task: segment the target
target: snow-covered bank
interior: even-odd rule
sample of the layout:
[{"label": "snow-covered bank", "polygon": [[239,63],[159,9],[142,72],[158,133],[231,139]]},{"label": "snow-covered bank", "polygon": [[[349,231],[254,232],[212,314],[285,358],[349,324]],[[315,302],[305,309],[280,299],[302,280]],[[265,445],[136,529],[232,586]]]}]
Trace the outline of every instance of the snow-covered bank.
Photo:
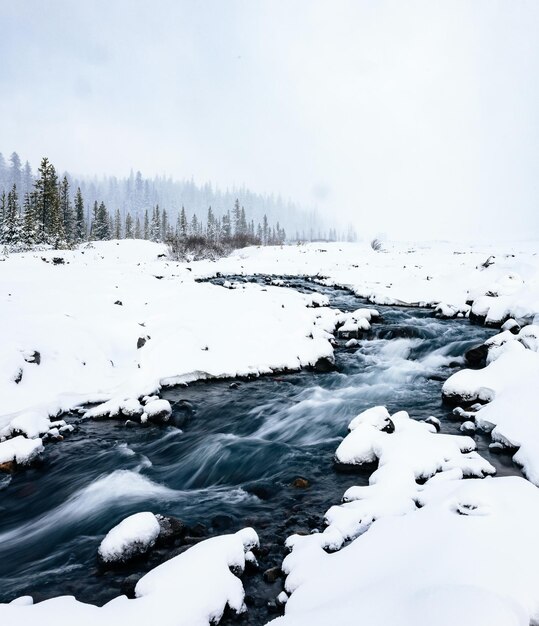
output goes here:
[{"label": "snow-covered bank", "polygon": [[494,324],[508,316],[531,321],[539,309],[539,242],[527,242],[471,246],[440,242],[430,244],[386,244],[384,251],[376,252],[366,243],[318,243],[278,248],[250,248],[240,251],[216,264],[204,260],[193,264],[193,271],[202,275],[211,275],[217,270],[224,274],[250,274],[303,275],[326,277],[324,282],[348,287],[360,296],[368,298],[374,303],[440,307],[440,312],[450,316],[467,313],[471,307],[466,302],[476,302],[474,313]]},{"label": "snow-covered bank", "polygon": [[377,303],[432,306],[443,316],[474,314],[479,320],[496,323],[511,315],[521,324],[531,323],[539,311],[539,261],[534,244],[473,248],[444,244],[428,246],[387,246],[387,251],[376,252],[367,244],[313,244],[297,246],[248,248],[215,262],[178,263],[167,260],[165,246],[145,241],[122,240],[85,245],[74,251],[11,254],[0,262],[0,343],[0,390],[3,400],[0,410],[0,437],[23,433],[31,437],[64,434],[49,418],[86,402],[105,403],[88,414],[98,416],[118,416],[143,421],[153,418],[137,400],[165,385],[216,377],[261,374],[313,365],[321,358],[332,359],[331,332],[341,323],[340,336],[352,338],[368,328],[372,310],[362,309],[354,316],[342,317],[322,306],[325,299],[317,294],[304,295],[277,286],[225,282],[226,288],[195,281],[208,276],[241,274],[310,275],[329,284],[345,286]]},{"label": "snow-covered bank", "polygon": [[[318,295],[309,296],[281,288],[246,285],[233,289],[195,282],[193,273],[187,265],[167,262],[165,246],[143,241],[121,241],[83,245],[78,251],[13,254],[0,262],[0,342],[2,349],[0,356],[0,426],[2,436],[22,432],[34,438],[52,429],[48,418],[83,403],[114,400],[113,412],[123,403],[154,392],[162,385],[191,381],[204,378],[258,374],[313,365],[322,357],[332,359],[333,352],[328,331],[334,329],[336,312],[315,305],[324,304]],[[63,259],[63,263],[53,262],[55,257]]]},{"label": "snow-covered bank", "polygon": [[[285,616],[271,622],[276,625],[336,624],[350,626],[359,622],[375,626],[388,624],[401,625],[449,626],[457,623],[466,626],[527,626],[539,618],[539,576],[535,566],[539,553],[535,536],[535,520],[539,512],[539,490],[521,478],[488,478],[481,480],[462,480],[463,476],[486,476],[494,469],[477,454],[468,452],[474,445],[470,438],[435,434],[427,424],[412,421],[402,412],[390,417],[384,407],[376,407],[363,413],[351,423],[351,432],[336,453],[366,464],[378,458],[379,468],[371,475],[369,487],[351,487],[344,495],[344,504],[330,508],[326,515],[327,526],[323,533],[289,537],[287,544],[291,551],[282,564],[287,577],[285,588],[290,597],[286,601]],[[354,541],[342,548],[348,538]],[[428,478],[424,485],[417,480]]]},{"label": "snow-covered bank", "polygon": [[242,573],[251,549],[259,544],[255,530],[246,528],[234,534],[215,537],[204,541],[155,568],[139,580],[135,589],[136,599],[119,596],[101,608],[80,602],[71,596],[63,596],[41,602],[34,605],[30,597],[20,598],[9,604],[0,604],[0,622],[5,626],[36,623],[45,626],[70,626],[75,623],[80,626],[94,626],[98,623],[104,626],[116,626],[123,624],[146,626],[153,623],[163,626],[206,626],[219,621],[227,605],[238,614],[245,610],[243,585],[237,575]]},{"label": "snow-covered bank", "polygon": [[450,377],[444,384],[443,393],[449,399],[470,403],[478,400],[489,404],[461,414],[466,418],[474,420],[478,427],[490,432],[493,440],[502,447],[519,448],[513,458],[521,466],[528,479],[539,486],[539,415],[537,382],[539,378],[539,326],[529,325],[516,334],[504,331],[487,342],[488,349],[487,366],[479,370],[463,370]]}]

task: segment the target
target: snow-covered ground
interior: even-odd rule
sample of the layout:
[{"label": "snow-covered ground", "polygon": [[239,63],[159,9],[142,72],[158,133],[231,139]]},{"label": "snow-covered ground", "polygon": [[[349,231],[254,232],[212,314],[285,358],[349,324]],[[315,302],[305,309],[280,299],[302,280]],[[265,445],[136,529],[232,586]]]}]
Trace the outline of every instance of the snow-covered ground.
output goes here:
[{"label": "snow-covered ground", "polygon": [[[345,286],[374,303],[430,306],[441,316],[472,315],[477,321],[497,325],[511,317],[522,330],[512,324],[491,342],[486,369],[457,372],[444,386],[445,395],[467,405],[481,401],[464,418],[491,432],[496,442],[518,448],[515,458],[535,484],[539,484],[539,436],[536,383],[538,378],[539,260],[535,243],[474,248],[445,244],[388,247],[377,253],[366,244],[324,244],[246,249],[218,262],[177,263],[166,259],[164,246],[138,240],[84,245],[78,251],[13,254],[0,261],[0,430],[0,459],[0,463],[26,464],[43,450],[40,436],[59,437],[68,426],[55,418],[60,412],[90,402],[98,404],[87,416],[118,416],[139,421],[168,419],[171,407],[157,395],[161,386],[207,378],[267,373],[313,365],[321,358],[333,359],[332,334],[340,323],[344,339],[366,329],[377,314],[366,308],[345,316],[328,308],[320,295],[303,295],[285,288],[228,281],[222,286],[196,282],[196,278],[236,274],[310,275],[328,284]],[[288,575],[286,613],[276,624],[407,624],[523,626],[539,622],[536,525],[539,514],[539,490],[525,479],[499,478],[465,481],[465,476],[486,477],[494,468],[475,452],[472,438],[437,434],[435,425],[413,421],[403,412],[391,416],[379,406],[351,422],[350,433],[336,450],[336,461],[347,464],[379,462],[368,486],[348,489],[344,504],[329,508],[325,532],[289,539],[290,554],[282,565]],[[205,541],[147,574],[136,587],[137,600],[117,599],[100,609],[62,597],[30,607],[25,599],[0,607],[1,624],[57,623],[60,612],[72,623],[149,623],[202,625],[219,618],[227,602],[236,611],[243,610],[243,587],[228,567],[241,568],[256,537],[252,531]],[[128,524],[109,537],[111,551],[137,541],[139,529]],[[142,535],[148,545],[155,540],[156,522],[148,513]]]},{"label": "snow-covered ground", "polygon": [[[321,275],[330,284],[345,285],[376,303],[439,306],[439,312],[451,315],[468,311],[470,301],[477,314],[492,322],[510,316],[522,323],[531,322],[539,309],[539,259],[532,244],[493,248],[467,249],[449,244],[415,247],[400,245],[378,253],[365,244],[316,244],[246,249],[216,262],[176,263],[165,258],[166,247],[152,242],[125,240],[82,245],[78,251],[21,253],[2,258],[0,265],[0,391],[3,401],[0,410],[0,428],[4,434],[22,432],[34,437],[50,430],[49,417],[83,403],[113,401],[102,413],[123,414],[119,405],[158,391],[161,385],[185,382],[203,378],[267,373],[277,369],[296,369],[333,355],[329,338],[337,320],[332,311],[311,305],[322,304],[320,296],[306,296],[278,287],[240,284],[227,288],[194,282],[196,278],[225,274]],[[64,263],[53,263],[56,256]]]},{"label": "snow-covered ground", "polygon": [[[351,487],[344,495],[344,503],[330,508],[326,514],[327,526],[323,533],[291,536],[286,543],[291,551],[282,564],[287,577],[285,587],[287,594],[285,616],[272,622],[276,626],[296,626],[336,624],[347,626],[355,624],[409,626],[451,626],[458,623],[464,626],[527,626],[539,619],[539,576],[535,566],[539,553],[535,535],[535,521],[539,512],[539,490],[522,478],[485,478],[481,480],[462,480],[466,476],[485,477],[495,472],[494,468],[474,451],[475,443],[468,437],[437,434],[434,426],[412,420],[403,411],[390,417],[384,407],[375,407],[355,418],[350,425],[351,432],[336,451],[337,460],[362,464],[378,460],[379,468],[372,474],[368,487]],[[423,485],[416,481],[429,478]]]},{"label": "snow-covered ground", "polygon": [[[193,272],[184,264],[169,263],[158,255],[166,253],[165,246],[144,241],[98,242],[74,252],[43,252],[11,255],[0,263],[0,396],[0,434],[21,432],[33,438],[51,430],[49,417],[83,403],[113,401],[99,413],[119,413],[122,404],[126,418],[137,412],[136,399],[158,391],[161,385],[185,382],[205,378],[269,373],[273,370],[294,369],[315,364],[319,358],[333,356],[329,331],[334,330],[336,313],[313,304],[326,304],[319,295],[308,296],[278,287],[263,287],[251,284],[232,289],[195,282]],[[53,264],[53,257],[62,257],[64,264]]]}]

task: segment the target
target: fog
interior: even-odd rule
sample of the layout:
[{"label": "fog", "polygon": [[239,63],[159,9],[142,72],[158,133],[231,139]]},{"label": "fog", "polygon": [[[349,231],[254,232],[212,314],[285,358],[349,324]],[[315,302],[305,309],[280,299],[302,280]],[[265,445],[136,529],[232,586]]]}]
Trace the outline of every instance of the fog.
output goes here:
[{"label": "fog", "polygon": [[60,168],[83,174],[127,174],[132,167],[148,175],[166,173],[178,178],[193,177],[198,181],[210,180],[222,187],[243,184],[259,192],[275,192],[355,225],[360,235],[383,233],[392,238],[508,239],[538,236],[539,228],[539,2],[515,0],[385,1],[276,0],[268,1],[76,1],[0,0],[0,150],[6,155],[15,150],[34,164],[45,154]]}]

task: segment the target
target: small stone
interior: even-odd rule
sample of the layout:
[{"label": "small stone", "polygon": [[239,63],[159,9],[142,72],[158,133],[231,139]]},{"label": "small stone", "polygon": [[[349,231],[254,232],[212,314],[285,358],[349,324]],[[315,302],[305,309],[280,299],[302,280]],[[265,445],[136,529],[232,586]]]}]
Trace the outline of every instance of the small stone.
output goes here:
[{"label": "small stone", "polygon": [[7,473],[14,473],[16,469],[16,465],[15,461],[6,461],[8,462],[0,463],[0,472]]},{"label": "small stone", "polygon": [[310,482],[305,478],[301,477],[296,477],[293,481],[291,485],[293,487],[299,489],[305,489],[309,487],[310,486]]},{"label": "small stone", "polygon": [[433,416],[431,416],[424,420],[424,422],[433,425],[436,429],[437,432],[440,432],[441,428],[441,423],[439,419]]},{"label": "small stone", "polygon": [[277,566],[268,569],[263,573],[263,577],[264,581],[271,584],[277,581],[282,576],[282,572],[281,567]]},{"label": "small stone", "polygon": [[123,306],[123,305],[122,301],[118,300],[113,303],[116,305]]},{"label": "small stone", "polygon": [[464,434],[471,435],[475,434],[476,428],[475,423],[471,421],[467,421],[463,423],[462,423],[460,427],[460,431],[464,433]]}]

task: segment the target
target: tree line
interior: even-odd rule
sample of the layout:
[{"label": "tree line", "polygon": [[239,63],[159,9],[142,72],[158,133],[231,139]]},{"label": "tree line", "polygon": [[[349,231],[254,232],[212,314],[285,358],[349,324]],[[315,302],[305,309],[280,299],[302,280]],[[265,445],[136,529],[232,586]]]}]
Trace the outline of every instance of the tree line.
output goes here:
[{"label": "tree line", "polygon": [[22,198],[18,186],[14,181],[8,192],[2,191],[0,198],[0,243],[11,250],[30,249],[35,246],[51,246],[55,248],[68,248],[87,240],[130,239],[143,239],[170,244],[179,255],[181,250],[211,250],[218,251],[250,245],[277,245],[286,242],[286,233],[279,223],[270,224],[265,214],[258,224],[247,216],[244,208],[237,198],[232,209],[219,216],[209,206],[205,220],[200,219],[195,212],[190,217],[182,205],[175,220],[171,220],[166,209],[156,204],[151,210],[146,209],[140,214],[128,211],[123,217],[119,207],[112,211],[102,201],[94,200],[92,206],[88,207],[80,187],[73,190],[67,175],[59,177],[54,166],[47,158],[43,158],[31,186],[18,182],[24,190]]}]

